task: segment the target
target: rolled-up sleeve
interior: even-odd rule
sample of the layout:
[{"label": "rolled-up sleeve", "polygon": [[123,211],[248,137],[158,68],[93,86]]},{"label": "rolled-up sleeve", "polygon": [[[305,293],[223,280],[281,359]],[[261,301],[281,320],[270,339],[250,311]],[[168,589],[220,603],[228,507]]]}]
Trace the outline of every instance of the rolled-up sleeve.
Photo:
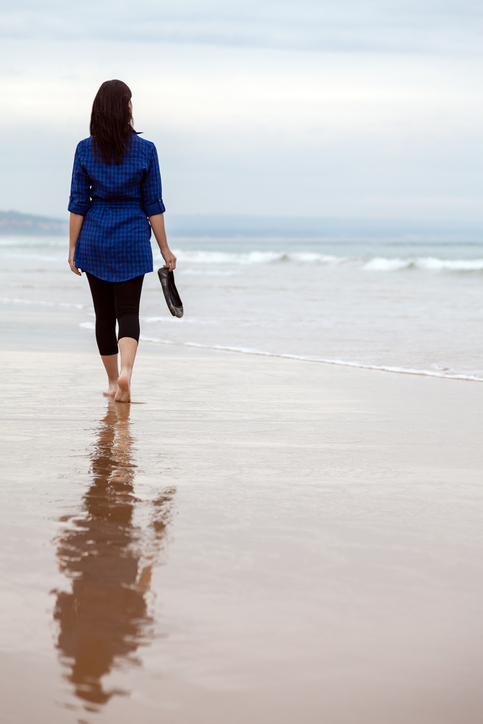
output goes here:
[{"label": "rolled-up sleeve", "polygon": [[91,201],[90,197],[91,181],[85,168],[82,162],[80,143],[76,149],[72,175],[71,190],[68,207],[69,211],[80,215],[85,216],[90,207]]},{"label": "rolled-up sleeve", "polygon": [[142,184],[142,203],[143,209],[147,217],[157,215],[165,212],[165,207],[162,198],[162,189],[158,158],[156,148],[153,144],[146,171]]}]

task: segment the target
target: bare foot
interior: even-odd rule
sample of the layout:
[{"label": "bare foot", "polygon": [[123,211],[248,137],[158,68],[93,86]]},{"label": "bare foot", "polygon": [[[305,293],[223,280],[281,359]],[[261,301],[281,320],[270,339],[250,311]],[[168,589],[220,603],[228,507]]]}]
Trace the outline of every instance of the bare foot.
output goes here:
[{"label": "bare foot", "polygon": [[109,388],[103,391],[103,396],[114,398],[117,392],[118,387],[117,382],[109,385]]},{"label": "bare foot", "polygon": [[117,386],[117,391],[114,397],[115,401],[128,403],[131,402],[130,386],[129,381],[126,375],[122,374],[118,377]]}]

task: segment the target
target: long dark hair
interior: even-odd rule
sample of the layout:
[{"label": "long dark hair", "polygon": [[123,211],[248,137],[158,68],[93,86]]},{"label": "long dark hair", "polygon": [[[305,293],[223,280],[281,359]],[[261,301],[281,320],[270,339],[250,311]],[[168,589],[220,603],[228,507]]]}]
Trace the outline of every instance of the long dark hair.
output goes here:
[{"label": "long dark hair", "polygon": [[95,97],[93,104],[90,125],[90,131],[95,155],[102,158],[105,163],[110,165],[113,161],[117,165],[122,161],[127,145],[135,132],[132,125],[132,111],[129,103],[132,96],[131,91],[125,83],[119,80],[108,80],[101,85]]}]

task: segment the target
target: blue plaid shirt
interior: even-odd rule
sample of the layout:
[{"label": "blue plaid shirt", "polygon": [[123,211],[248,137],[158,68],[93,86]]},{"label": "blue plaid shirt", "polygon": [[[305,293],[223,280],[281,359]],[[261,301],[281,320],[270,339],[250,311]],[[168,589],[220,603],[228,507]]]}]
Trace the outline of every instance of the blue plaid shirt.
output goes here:
[{"label": "blue plaid shirt", "polygon": [[75,263],[76,267],[106,281],[120,282],[153,271],[153,260],[150,240],[151,230],[147,217],[165,212],[156,147],[153,143],[133,134],[121,163],[108,165],[94,155],[90,138],[82,140],[77,147],[74,160],[70,198],[68,210],[85,217],[75,249]]}]

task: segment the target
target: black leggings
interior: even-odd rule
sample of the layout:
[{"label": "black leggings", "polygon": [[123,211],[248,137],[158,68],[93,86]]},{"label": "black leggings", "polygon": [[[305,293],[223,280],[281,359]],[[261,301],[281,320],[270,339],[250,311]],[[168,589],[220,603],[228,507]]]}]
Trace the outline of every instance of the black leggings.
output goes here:
[{"label": "black leggings", "polygon": [[118,339],[129,337],[139,341],[140,332],[139,317],[139,307],[144,275],[139,276],[122,282],[109,282],[98,278],[86,272],[91,291],[96,317],[96,339],[100,355],[113,355],[118,353],[118,347],[116,335],[116,318],[118,322],[119,328]]}]

